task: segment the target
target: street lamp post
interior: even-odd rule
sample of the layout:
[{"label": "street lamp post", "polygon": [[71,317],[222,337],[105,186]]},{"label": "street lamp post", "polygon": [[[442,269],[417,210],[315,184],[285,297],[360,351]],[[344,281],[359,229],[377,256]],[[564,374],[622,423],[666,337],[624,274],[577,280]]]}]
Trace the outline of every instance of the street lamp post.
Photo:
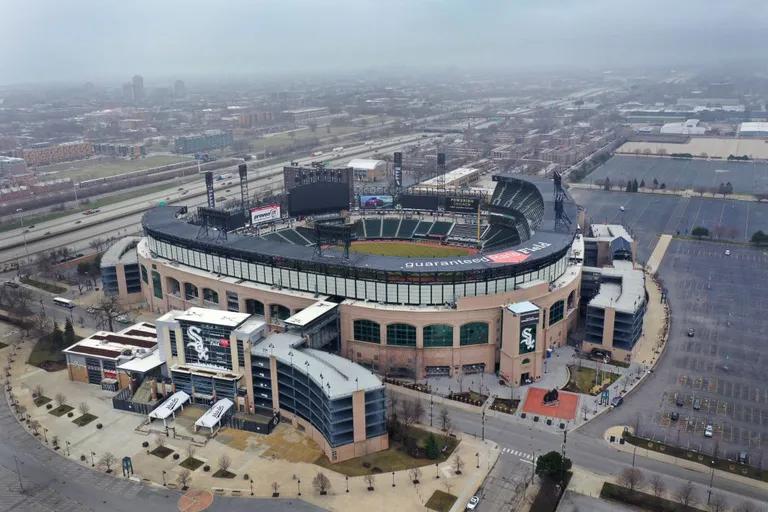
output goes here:
[{"label": "street lamp post", "polygon": [[485,421],[485,410],[482,411],[481,422],[481,436],[483,441],[484,441]]},{"label": "street lamp post", "polygon": [[711,464],[711,472],[709,486],[708,491],[707,504],[709,505],[710,503],[712,491],[715,468],[716,461],[712,459]]},{"label": "street lamp post", "polygon": [[476,468],[480,469],[479,458],[479,452],[476,452],[476,456],[477,460]]},{"label": "street lamp post", "polygon": [[92,460],[92,467],[95,467],[95,452],[91,451],[90,453]]},{"label": "street lamp post", "polygon": [[634,468],[635,467],[635,463],[637,446],[635,444],[633,447],[633,448],[632,467]]},{"label": "street lamp post", "polygon": [[70,444],[72,444],[68,441],[66,441],[67,456],[70,456]]},{"label": "street lamp post", "polygon": [[46,444],[48,443],[47,436],[48,429],[44,427],[43,428],[44,436],[44,440]]},{"label": "street lamp post", "polygon": [[254,495],[253,486],[253,482],[252,477],[249,481],[250,487],[250,491],[252,497]]},{"label": "street lamp post", "polygon": [[301,492],[300,487],[301,481],[299,478],[297,481],[298,496],[301,496]]},{"label": "street lamp post", "polygon": [[393,470],[392,475],[392,487],[393,487],[397,486],[395,484],[395,473]]},{"label": "street lamp post", "polygon": [[346,493],[349,493],[349,486],[348,482],[349,478],[348,476],[345,476],[346,489]]},{"label": "street lamp post", "polygon": [[163,470],[162,473],[163,486],[165,487],[166,485],[166,470]]},{"label": "street lamp post", "polygon": [[438,463],[435,463],[436,473],[436,479],[438,479],[440,478],[439,473],[439,467]]}]

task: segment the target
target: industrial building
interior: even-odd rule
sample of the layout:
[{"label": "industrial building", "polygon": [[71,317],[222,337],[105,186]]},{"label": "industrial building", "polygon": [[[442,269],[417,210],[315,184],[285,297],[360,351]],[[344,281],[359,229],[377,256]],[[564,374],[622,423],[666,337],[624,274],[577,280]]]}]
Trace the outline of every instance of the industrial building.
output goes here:
[{"label": "industrial building", "polygon": [[215,130],[210,130],[201,134],[177,137],[174,144],[174,152],[182,154],[194,153],[227,147],[233,143],[233,136],[231,131]]},{"label": "industrial building", "polygon": [[357,159],[351,159],[347,166],[353,168],[353,176],[356,181],[372,182],[385,180],[387,177],[387,162],[382,160],[370,159]]}]

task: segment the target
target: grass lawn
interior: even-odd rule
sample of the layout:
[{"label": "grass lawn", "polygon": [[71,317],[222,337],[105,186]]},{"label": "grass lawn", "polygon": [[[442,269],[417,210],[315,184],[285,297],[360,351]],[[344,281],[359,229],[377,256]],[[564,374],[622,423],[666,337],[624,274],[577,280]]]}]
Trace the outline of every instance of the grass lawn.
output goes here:
[{"label": "grass lawn", "polygon": [[65,404],[63,404],[49,411],[49,414],[53,415],[57,417],[60,417],[75,409],[73,407]]},{"label": "grass lawn", "polygon": [[451,494],[449,494],[440,490],[436,490],[428,500],[425,506],[430,509],[440,512],[448,512],[456,501],[457,497]]},{"label": "grass lawn", "polygon": [[[318,465],[349,476],[361,476],[369,474],[386,473],[441,463],[448,459],[458,443],[456,439],[446,436],[435,434],[439,447],[447,446],[437,459],[411,457],[405,449],[401,442],[390,439],[390,448],[382,451],[341,462],[331,463],[325,455],[320,456],[314,463]],[[418,446],[424,447],[430,432],[411,427],[409,432],[416,438]]]},{"label": "grass lawn", "polygon": [[585,367],[580,368],[575,365],[569,365],[570,375],[570,379],[564,390],[579,393],[586,393],[594,396],[601,392],[600,391],[614,382],[619,378],[618,374],[612,373],[605,371],[601,371],[601,375],[602,381],[599,386],[595,386],[596,380],[596,369]]},{"label": "grass lawn", "polygon": [[215,472],[211,475],[215,478],[222,478],[231,479],[237,476],[233,473],[223,469],[220,469]]},{"label": "grass lawn", "polygon": [[172,454],[174,450],[164,446],[158,446],[150,452],[151,454],[163,459],[167,457]]},{"label": "grass lawn", "polygon": [[42,406],[50,402],[52,400],[48,397],[42,395],[35,398],[34,397],[33,403],[38,407]]},{"label": "grass lawn", "polygon": [[105,158],[84,160],[73,162],[56,164],[40,168],[39,172],[56,172],[55,177],[69,177],[78,181],[82,181],[95,178],[106,177],[134,171],[148,169],[185,161],[193,161],[188,157],[177,155],[154,155],[140,159],[130,160]]},{"label": "grass lawn", "polygon": [[[50,340],[50,335],[44,335],[39,338],[28,359],[27,363],[31,365],[39,367],[47,371],[57,371],[66,368],[66,360],[65,355],[61,352],[61,348],[53,345]],[[75,341],[80,341],[82,337],[75,335]]]},{"label": "grass lawn", "polygon": [[74,423],[80,427],[84,426],[93,421],[97,419],[97,416],[94,415],[89,413],[86,413],[75,419],[73,422]]},{"label": "grass lawn", "polygon": [[600,493],[601,498],[609,500],[613,500],[638,507],[644,510],[666,512],[691,512],[704,510],[692,506],[688,506],[640,491],[631,489],[607,482],[605,482]]},{"label": "grass lawn", "polygon": [[62,287],[54,284],[33,279],[29,277],[25,276],[20,278],[20,282],[43,290],[48,292],[57,294],[61,294],[67,291],[67,288]]},{"label": "grass lawn", "polygon": [[470,248],[446,246],[434,244],[425,244],[413,242],[364,242],[356,242],[351,245],[350,250],[353,253],[387,256],[395,256],[417,258],[433,258],[457,256],[466,256],[476,252]]},{"label": "grass lawn", "polygon": [[194,471],[204,465],[204,462],[200,460],[193,457],[189,457],[180,463],[180,466],[191,471]]}]

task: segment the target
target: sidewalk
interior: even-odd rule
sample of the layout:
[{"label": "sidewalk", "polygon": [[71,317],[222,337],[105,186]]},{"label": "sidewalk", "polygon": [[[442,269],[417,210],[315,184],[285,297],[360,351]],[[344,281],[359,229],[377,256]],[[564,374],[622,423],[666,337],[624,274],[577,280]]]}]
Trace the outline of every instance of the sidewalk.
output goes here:
[{"label": "sidewalk", "polygon": [[[436,489],[458,496],[453,511],[463,510],[468,500],[480,486],[499,455],[499,446],[464,435],[454,453],[446,462],[421,466],[420,484],[413,485],[408,470],[394,472],[394,488],[391,473],[375,474],[374,491],[368,491],[364,477],[349,477],[313,463],[320,453],[319,449],[293,450],[293,459],[285,459],[287,451],[279,452],[281,441],[314,444],[287,424],[277,426],[284,431],[281,439],[226,428],[204,446],[196,448],[195,458],[211,466],[209,473],[200,468],[192,472],[190,486],[194,489],[212,490],[216,495],[251,496],[251,479],[253,479],[253,495],[263,497],[272,495],[272,483],[277,481],[281,498],[297,498],[301,491],[301,499],[329,510],[352,510],[383,511],[395,508],[400,512],[420,511]],[[33,344],[31,340],[25,340],[17,350],[11,365],[13,394],[32,419],[41,424],[38,441],[51,447],[54,435],[59,439],[59,455],[66,456],[88,467],[97,462],[107,452],[113,453],[119,461],[123,456],[131,456],[136,479],[150,485],[162,485],[164,481],[169,488],[178,488],[177,479],[182,469],[179,464],[187,457],[188,442],[177,438],[161,436],[165,446],[180,455],[178,459],[151,455],[141,444],[149,441],[149,450],[155,448],[158,435],[135,431],[145,416],[114,410],[110,401],[113,393],[102,391],[96,386],[68,381],[66,371],[50,373],[25,364]],[[43,386],[45,395],[52,399],[59,393],[66,395],[68,404],[74,407],[73,417],[51,415],[45,406],[36,407],[32,400],[32,389],[38,384]],[[221,455],[227,455],[231,460],[230,471],[236,474],[235,479],[213,478]],[[81,428],[72,421],[80,416],[78,404],[84,401],[89,404],[90,412],[99,418]],[[322,496],[312,487],[312,481],[319,472],[325,474],[332,484],[327,496]],[[457,476],[452,469],[456,454],[464,461],[464,472]],[[176,425],[180,432],[190,418],[178,418]],[[118,461],[113,476],[121,478]],[[6,346],[0,354],[9,354],[13,349]],[[95,428],[99,422],[104,428]]]}]

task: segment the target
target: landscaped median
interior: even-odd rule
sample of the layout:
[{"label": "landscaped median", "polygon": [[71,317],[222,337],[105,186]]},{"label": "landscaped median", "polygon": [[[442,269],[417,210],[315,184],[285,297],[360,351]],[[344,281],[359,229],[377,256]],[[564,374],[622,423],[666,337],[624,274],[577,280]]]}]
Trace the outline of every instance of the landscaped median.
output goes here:
[{"label": "landscaped median", "polygon": [[608,482],[605,482],[600,493],[600,497],[607,500],[612,500],[638,507],[644,510],[663,512],[703,512],[702,509],[697,508],[640,491],[632,489]]},{"label": "landscaped median", "polygon": [[625,442],[638,447],[686,460],[703,465],[710,468],[714,465],[715,469],[750,478],[763,481],[768,482],[768,471],[744,464],[739,464],[731,460],[713,457],[713,456],[690,450],[673,446],[637,436],[629,432],[624,432],[623,435]]}]

